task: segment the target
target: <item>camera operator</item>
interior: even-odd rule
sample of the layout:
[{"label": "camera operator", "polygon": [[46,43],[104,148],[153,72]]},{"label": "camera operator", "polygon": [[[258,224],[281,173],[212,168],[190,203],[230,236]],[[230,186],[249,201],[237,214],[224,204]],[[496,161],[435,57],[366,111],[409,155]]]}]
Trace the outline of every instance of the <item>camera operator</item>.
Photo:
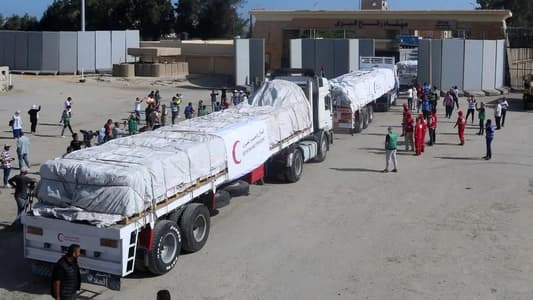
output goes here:
[{"label": "camera operator", "polygon": [[14,176],[9,179],[9,184],[15,188],[14,196],[17,204],[17,216],[13,224],[14,225],[20,222],[20,218],[25,209],[36,182],[36,179],[28,177],[27,174],[29,170],[27,167],[22,167],[19,175]]}]

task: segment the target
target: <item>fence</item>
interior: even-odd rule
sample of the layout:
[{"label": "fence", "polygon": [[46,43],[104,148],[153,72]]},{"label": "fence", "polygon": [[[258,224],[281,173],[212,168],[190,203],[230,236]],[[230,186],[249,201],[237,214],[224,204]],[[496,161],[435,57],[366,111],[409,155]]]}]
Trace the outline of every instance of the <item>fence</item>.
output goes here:
[{"label": "fence", "polygon": [[507,48],[508,55],[510,83],[511,87],[515,89],[523,89],[523,80],[525,75],[533,74],[533,48]]}]

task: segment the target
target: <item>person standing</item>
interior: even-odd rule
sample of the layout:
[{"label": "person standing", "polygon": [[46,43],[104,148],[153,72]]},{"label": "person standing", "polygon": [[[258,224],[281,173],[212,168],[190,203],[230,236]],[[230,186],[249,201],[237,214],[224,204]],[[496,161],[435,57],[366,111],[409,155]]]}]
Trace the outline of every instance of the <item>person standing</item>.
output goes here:
[{"label": "person standing", "polygon": [[231,99],[234,106],[237,105],[238,101],[238,91],[236,90],[235,89],[232,93],[232,99]]},{"label": "person standing", "polygon": [[496,123],[496,129],[499,130],[501,129],[501,123],[502,111],[502,107],[500,102],[498,102],[495,107],[495,111],[494,111]]},{"label": "person standing", "polygon": [[464,145],[465,141],[464,137],[464,133],[466,126],[467,121],[465,117],[464,119],[463,113],[464,112],[460,111],[458,113],[458,118],[454,126],[454,128],[458,127],[458,135],[460,140],[460,144],[458,145]]},{"label": "person standing", "polygon": [[81,275],[78,263],[78,258],[81,254],[81,249],[79,245],[75,244],[71,244],[68,249],[67,252],[54,266],[52,274],[51,291],[53,298],[57,300],[67,300],[76,299],[76,293],[81,287]]},{"label": "person standing", "polygon": [[166,104],[162,104],[161,107],[161,115],[160,122],[161,126],[166,126],[166,122],[167,114],[168,114]]},{"label": "person standing", "polygon": [[386,136],[385,142],[386,158],[386,168],[382,171],[385,172],[389,172],[389,164],[391,159],[392,159],[394,168],[391,172],[397,172],[397,136],[395,132],[394,134],[392,127],[388,127],[388,133]]},{"label": "person standing", "polygon": [[405,126],[407,119],[407,117],[409,113],[408,103],[403,103],[403,107],[402,122],[402,132],[400,136],[403,137],[405,133]]},{"label": "person standing", "polygon": [[198,117],[204,116],[207,115],[207,110],[206,105],[202,105],[202,106],[198,112]]},{"label": "person standing", "polygon": [[413,107],[413,101],[414,87],[410,87],[407,92],[408,92],[407,103],[409,111],[412,111]]},{"label": "person standing", "polygon": [[414,135],[415,141],[415,155],[420,155],[423,151],[424,153],[425,136],[426,130],[426,125],[423,114],[419,114],[415,127],[415,131]]},{"label": "person standing", "polygon": [[468,100],[468,107],[467,114],[465,119],[468,120],[468,118],[471,114],[471,124],[475,123],[474,122],[474,118],[476,105],[476,101],[474,97],[472,96],[470,96]]},{"label": "person standing", "polygon": [[27,204],[29,197],[30,188],[33,188],[34,184],[35,184],[36,180],[27,176],[29,169],[23,166],[20,170],[20,174],[14,176],[7,181],[15,190],[14,196],[17,204],[17,216],[13,224],[15,224],[19,221],[20,217],[24,210]]},{"label": "person standing", "polygon": [[144,100],[139,97],[136,97],[134,105],[134,109],[135,115],[138,120],[140,120],[141,105],[143,101]]},{"label": "person standing", "polygon": [[130,135],[137,133],[137,120],[135,116],[136,115],[131,114],[128,120],[128,131]]},{"label": "person standing", "polygon": [[216,102],[214,108],[214,112],[217,112],[221,110],[221,106],[219,102]]},{"label": "person standing", "polygon": [[106,142],[112,139],[113,138],[113,134],[112,127],[113,123],[112,119],[108,119],[106,123],[104,125],[105,132],[104,133],[104,141]]},{"label": "person standing", "polygon": [[492,150],[491,145],[494,138],[495,129],[493,124],[492,126],[492,124],[490,119],[488,119],[486,125],[486,156],[484,157],[483,158],[487,160],[490,160],[492,156]]},{"label": "person standing", "polygon": [[65,137],[64,134],[65,129],[68,127],[72,135],[74,133],[71,127],[70,123],[71,119],[71,115],[66,108],[63,110],[62,119],[63,127],[61,133],[61,137],[63,138]]},{"label": "person standing", "polygon": [[171,119],[172,125],[174,125],[176,120],[179,116],[179,105],[177,102],[177,97],[173,97],[170,107],[171,109]]},{"label": "person standing", "polygon": [[159,107],[161,98],[160,93],[161,92],[157,89],[155,92],[154,96],[155,104],[156,107]]},{"label": "person standing", "polygon": [[11,162],[14,161],[14,158],[10,156],[10,145],[6,144],[5,144],[2,152],[0,156],[0,162],[3,169],[3,184],[4,188],[6,188],[8,183],[9,177],[11,170]]},{"label": "person standing", "polygon": [[451,92],[453,99],[454,103],[455,102],[457,110],[458,108],[459,110],[459,90],[457,86],[454,86],[452,89],[452,94]]},{"label": "person standing", "polygon": [[501,112],[501,127],[504,127],[506,117],[506,113],[509,105],[507,100],[504,96],[504,98],[500,100]]},{"label": "person standing", "polygon": [[431,110],[430,111],[431,105],[431,104],[427,96],[425,95],[423,96],[422,105],[422,110],[423,116],[427,124],[429,121],[429,117]]},{"label": "person standing", "polygon": [[38,114],[41,109],[41,106],[33,105],[31,109],[28,112],[29,116],[30,116],[31,132],[33,135],[36,131],[37,124],[38,122]]},{"label": "person standing", "polygon": [[20,114],[20,110],[17,110],[13,115],[11,120],[9,123],[12,128],[13,136],[13,138],[19,138],[22,132],[22,128],[23,124]]},{"label": "person standing", "polygon": [[411,115],[411,113],[410,112],[407,116],[407,120],[406,121],[404,130],[405,132],[405,145],[406,151],[413,151],[415,150],[414,141],[414,135],[413,137],[415,125],[414,127],[414,121]]},{"label": "person standing", "polygon": [[445,107],[445,117],[449,119],[451,118],[453,112],[454,106],[454,102],[453,98],[450,93],[449,91],[446,96],[444,98],[443,103]]},{"label": "person standing", "polygon": [[194,110],[191,102],[189,102],[187,106],[186,106],[184,110],[184,114],[186,119],[192,119],[193,116],[195,111]]},{"label": "person standing", "polygon": [[196,111],[198,112],[202,109],[203,105],[203,100],[199,100],[197,109]]},{"label": "person standing", "polygon": [[478,135],[483,135],[484,133],[484,123],[486,116],[485,110],[485,106],[483,102],[481,102],[479,107],[478,109],[476,105],[476,109],[478,112],[479,126],[479,130]]},{"label": "person standing", "polygon": [[430,116],[429,129],[429,137],[430,139],[429,144],[430,146],[434,145],[436,141],[436,137],[437,121],[437,114],[435,109],[434,108]]},{"label": "person standing", "polygon": [[24,132],[21,132],[21,136],[17,139],[17,152],[19,163],[19,168],[22,169],[23,167],[23,161],[28,169],[29,167],[30,169],[29,157],[28,159],[29,154],[29,150],[30,142],[28,137],[24,136]]},{"label": "person standing", "polygon": [[211,102],[211,106],[212,110],[210,111],[215,111],[215,103],[217,102],[217,98],[218,94],[215,90],[216,89],[212,89],[210,95]]}]

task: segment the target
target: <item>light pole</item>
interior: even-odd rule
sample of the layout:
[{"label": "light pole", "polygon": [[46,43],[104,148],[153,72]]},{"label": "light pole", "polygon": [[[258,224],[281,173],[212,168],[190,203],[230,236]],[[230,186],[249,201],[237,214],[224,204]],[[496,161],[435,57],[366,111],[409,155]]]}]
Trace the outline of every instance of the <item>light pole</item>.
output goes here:
[{"label": "light pole", "polygon": [[84,32],[85,30],[85,0],[81,0],[81,31]]}]

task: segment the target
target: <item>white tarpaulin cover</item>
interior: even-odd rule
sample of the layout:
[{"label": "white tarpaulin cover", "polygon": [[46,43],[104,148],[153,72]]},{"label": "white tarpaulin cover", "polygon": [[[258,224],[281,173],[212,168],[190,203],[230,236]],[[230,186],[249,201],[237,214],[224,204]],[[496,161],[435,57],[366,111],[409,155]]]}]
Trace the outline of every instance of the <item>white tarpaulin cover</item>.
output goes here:
[{"label": "white tarpaulin cover", "polygon": [[394,70],[389,68],[373,68],[373,69],[362,71],[355,71],[340,76],[330,81],[332,97],[337,106],[346,107],[350,107],[353,111],[357,111],[373,101],[379,98],[394,89],[396,81]]},{"label": "white tarpaulin cover", "polygon": [[[41,180],[37,189],[37,196],[42,203],[49,206],[40,215],[52,215],[49,205],[62,208],[64,213],[75,211],[77,215],[82,215],[78,210],[106,214],[105,220],[110,221],[109,215],[131,216],[143,211],[151,205],[186,189],[198,181],[227,170],[229,180],[237,179],[257,168],[269,158],[273,146],[296,133],[312,130],[310,106],[302,90],[295,84],[280,80],[274,80],[265,84],[252,100],[252,106],[244,103],[239,106],[182,122],[153,131],[113,140],[99,146],[76,151],[59,158],[45,162],[40,169]],[[62,218],[76,221],[76,216],[70,215]],[[83,214],[85,221],[91,215]],[[64,208],[75,207],[74,211]]]}]

